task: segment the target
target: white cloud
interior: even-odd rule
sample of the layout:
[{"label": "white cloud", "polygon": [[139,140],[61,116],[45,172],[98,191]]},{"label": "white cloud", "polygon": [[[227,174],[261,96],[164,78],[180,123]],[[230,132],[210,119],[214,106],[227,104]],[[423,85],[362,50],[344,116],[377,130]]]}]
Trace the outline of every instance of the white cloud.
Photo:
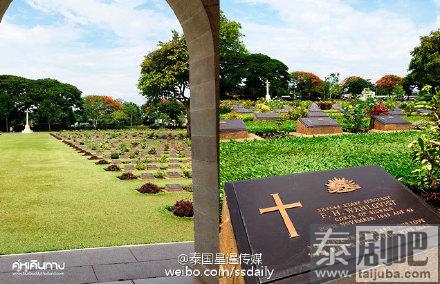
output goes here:
[{"label": "white cloud", "polygon": [[[47,24],[30,27],[21,24],[26,23],[26,19],[10,18],[7,13],[0,26],[0,74],[14,74],[32,78],[50,77],[76,85],[83,91],[84,95],[107,95],[117,98],[142,103],[146,100],[139,95],[136,86],[140,70],[140,64],[144,55],[155,47],[158,40],[168,40],[171,36],[170,29],[180,29],[178,22],[167,5],[164,1],[128,0],[105,1],[95,0],[27,0],[26,2],[39,11],[51,15],[61,15],[64,20],[60,23]],[[98,30],[105,30],[116,43],[111,46],[97,46],[89,42],[90,34],[94,35]],[[13,5],[22,0],[13,0]],[[20,19],[20,25],[16,24]]]},{"label": "white cloud", "polygon": [[409,18],[384,10],[378,10],[371,12],[364,12],[353,9],[347,1],[333,0],[322,1],[318,0],[246,0],[250,4],[265,4],[277,13],[281,24],[263,25],[247,20],[242,22],[246,39],[246,43],[252,51],[265,53],[286,63],[291,70],[306,70],[316,73],[322,77],[333,72],[339,72],[343,76],[358,75],[375,80],[388,73],[405,75],[410,58],[410,52],[419,42],[419,36],[428,33],[435,26],[419,28]]}]

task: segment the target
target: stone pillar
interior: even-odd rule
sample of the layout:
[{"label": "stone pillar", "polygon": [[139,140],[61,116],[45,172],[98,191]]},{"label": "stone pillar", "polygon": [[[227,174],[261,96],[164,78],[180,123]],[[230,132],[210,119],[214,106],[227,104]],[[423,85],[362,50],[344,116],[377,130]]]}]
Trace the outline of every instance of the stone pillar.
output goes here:
[{"label": "stone pillar", "polygon": [[[191,118],[193,182],[193,190],[195,233],[195,251],[202,253],[219,253],[219,156],[218,127],[219,75],[219,0],[167,0],[174,11],[182,26],[188,44],[190,63]],[[218,283],[218,278],[201,279],[207,283]],[[198,267],[202,270],[206,267]]]},{"label": "stone pillar", "polygon": [[2,19],[4,15],[4,14],[12,1],[13,0],[0,0],[0,23]]}]

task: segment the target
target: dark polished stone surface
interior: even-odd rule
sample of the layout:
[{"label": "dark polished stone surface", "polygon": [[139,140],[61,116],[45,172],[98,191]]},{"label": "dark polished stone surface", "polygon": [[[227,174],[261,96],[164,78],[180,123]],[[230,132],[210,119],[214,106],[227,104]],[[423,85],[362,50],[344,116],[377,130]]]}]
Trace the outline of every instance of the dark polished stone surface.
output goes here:
[{"label": "dark polished stone surface", "polygon": [[[270,280],[263,278],[246,278],[246,283],[296,283],[303,280],[310,271],[310,247],[311,225],[318,225],[320,229],[329,226],[352,226],[360,224],[367,225],[391,225],[410,224],[420,219],[423,224],[440,224],[440,216],[418,197],[392,176],[378,166],[368,166],[328,171],[298,174],[293,175],[226,183],[225,188],[229,210],[239,253],[262,253],[262,266],[254,265],[255,269],[266,265],[269,269],[274,269],[274,274]],[[293,237],[279,211],[275,210],[261,214],[260,209],[276,207],[274,194],[277,194],[284,205],[297,204],[286,209],[288,217],[299,236]],[[352,180],[359,188],[349,192],[343,192],[344,187],[337,187],[339,191],[333,192],[327,184],[334,178]],[[378,209],[390,210],[387,214],[379,213]],[[247,269],[251,266],[242,265]]]},{"label": "dark polished stone surface", "polygon": [[247,128],[243,120],[239,119],[233,119],[231,120],[220,120],[219,128],[219,132],[221,133],[228,132],[234,132],[247,131]]},{"label": "dark polished stone surface", "polygon": [[376,120],[383,124],[411,124],[411,123],[405,120],[400,116],[388,115],[384,115],[380,116],[373,116],[375,120]]},{"label": "dark polished stone surface", "polygon": [[333,119],[329,117],[310,117],[308,118],[300,118],[299,120],[307,127],[332,127],[339,126],[339,124]]}]

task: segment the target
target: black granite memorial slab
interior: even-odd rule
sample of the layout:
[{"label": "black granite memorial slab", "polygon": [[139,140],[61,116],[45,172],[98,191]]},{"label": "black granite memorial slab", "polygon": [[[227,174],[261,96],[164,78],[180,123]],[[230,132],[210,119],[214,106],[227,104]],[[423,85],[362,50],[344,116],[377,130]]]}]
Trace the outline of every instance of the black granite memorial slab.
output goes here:
[{"label": "black granite memorial slab", "polygon": [[167,172],[167,177],[170,178],[181,178],[181,176],[179,172]]},{"label": "black granite memorial slab", "polygon": [[421,109],[417,109],[417,113],[420,115],[430,115],[432,114],[432,110],[420,108]]},{"label": "black granite memorial slab", "polygon": [[323,111],[309,111],[307,114],[308,117],[328,117],[328,115]]},{"label": "black granite memorial slab", "polygon": [[243,269],[261,269],[265,267],[275,270],[270,280],[263,277],[245,277],[246,283],[305,283],[310,272],[310,256],[311,246],[310,239],[312,224],[324,227],[328,226],[381,225],[440,224],[440,216],[417,196],[379,166],[369,166],[336,170],[299,174],[261,179],[225,183],[225,191],[228,210],[239,254],[262,254],[262,264],[242,264]]},{"label": "black granite memorial slab", "polygon": [[172,192],[178,191],[182,191],[183,189],[183,187],[179,184],[166,184],[165,187],[165,191]]},{"label": "black granite memorial slab", "polygon": [[304,125],[307,127],[313,128],[314,127],[336,127],[340,125],[333,119],[327,116],[328,117],[316,117],[300,118],[299,121]]},{"label": "black granite memorial slab", "polygon": [[155,178],[153,174],[151,173],[142,173],[140,176],[141,179],[153,179]]},{"label": "black granite memorial slab", "polygon": [[405,115],[403,111],[399,108],[393,108],[393,109],[389,111],[389,114],[392,116],[403,116]]},{"label": "black granite memorial slab", "polygon": [[312,103],[312,104],[308,109],[309,112],[320,111],[322,111],[320,107],[315,103]]},{"label": "black granite memorial slab", "polygon": [[386,115],[382,115],[378,116],[373,116],[372,119],[372,127],[374,130],[385,131],[395,131],[408,130],[412,128],[412,124],[409,122],[403,119],[402,116]]},{"label": "black granite memorial slab", "polygon": [[279,114],[274,112],[267,112],[263,113],[254,113],[254,119],[257,120],[275,120],[279,119]]},{"label": "black granite memorial slab", "polygon": [[243,120],[239,119],[232,119],[230,120],[220,120],[219,128],[219,132],[221,133],[230,132],[234,132],[247,131],[247,128]]},{"label": "black granite memorial slab", "polygon": [[249,114],[253,113],[253,110],[244,108],[233,108],[233,111],[238,114]]}]

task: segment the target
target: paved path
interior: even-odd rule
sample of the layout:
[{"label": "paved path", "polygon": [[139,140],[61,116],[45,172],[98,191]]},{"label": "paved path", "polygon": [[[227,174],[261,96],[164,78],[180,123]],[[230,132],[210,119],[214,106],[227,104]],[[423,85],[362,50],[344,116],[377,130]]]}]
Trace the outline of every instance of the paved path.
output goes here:
[{"label": "paved path", "polygon": [[[193,242],[178,243],[145,245],[87,249],[38,253],[0,256],[0,283],[5,284],[20,284],[83,283],[145,284],[178,283],[198,283],[196,279],[190,278],[165,278],[165,269],[170,268],[181,268],[177,261],[178,254],[189,254],[195,251]],[[42,264],[42,262],[56,262],[59,264],[65,263],[64,275],[48,275],[44,276],[28,275],[15,275],[11,265],[16,261],[25,262],[35,260]]]}]

